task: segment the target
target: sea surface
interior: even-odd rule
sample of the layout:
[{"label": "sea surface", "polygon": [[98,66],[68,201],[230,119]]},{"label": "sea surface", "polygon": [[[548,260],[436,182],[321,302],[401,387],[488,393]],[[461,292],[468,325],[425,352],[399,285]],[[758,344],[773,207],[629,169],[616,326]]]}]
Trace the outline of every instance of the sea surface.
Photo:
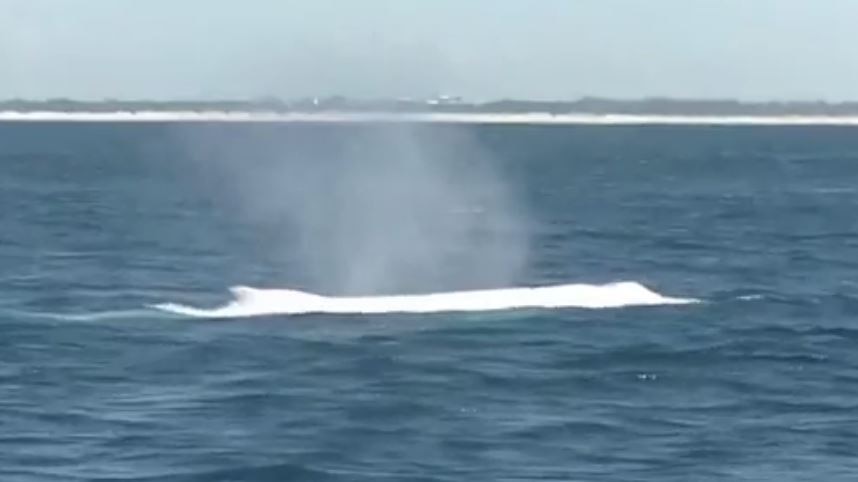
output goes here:
[{"label": "sea surface", "polygon": [[[5,481],[672,481],[849,481],[858,479],[858,132],[848,127],[446,125],[250,123],[9,123],[0,123],[0,480]],[[571,293],[537,306],[498,308],[527,298],[519,288],[571,285]],[[273,296],[275,301],[237,300],[245,310],[216,316],[236,285]],[[318,304],[294,313],[287,293],[314,296],[351,308],[323,314]],[[483,311],[471,291],[501,289]],[[607,301],[598,307],[587,304],[590,287]],[[640,304],[628,288],[648,290]],[[424,294],[453,294],[427,304]]]}]

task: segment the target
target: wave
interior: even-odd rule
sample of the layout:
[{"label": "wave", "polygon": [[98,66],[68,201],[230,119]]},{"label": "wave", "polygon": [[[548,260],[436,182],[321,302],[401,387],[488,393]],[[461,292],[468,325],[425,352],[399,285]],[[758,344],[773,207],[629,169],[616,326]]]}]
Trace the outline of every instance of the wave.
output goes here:
[{"label": "wave", "polygon": [[0,310],[0,314],[13,315],[19,318],[27,318],[60,321],[91,322],[106,321],[129,320],[146,319],[151,318],[151,310],[139,309],[95,311],[97,312],[72,313],[49,312],[14,310]]},{"label": "wave", "polygon": [[200,308],[171,303],[156,304],[154,308],[174,314],[206,318],[235,318],[282,314],[292,315],[303,314],[362,314],[472,312],[535,308],[553,309],[560,308],[583,308],[594,309],[632,306],[686,304],[700,302],[696,299],[666,297],[636,282],[625,281],[599,285],[589,284],[569,284],[540,287],[526,287],[405,295],[335,297],[288,289],[263,289],[241,286],[229,288],[235,298],[225,305],[210,309]]}]

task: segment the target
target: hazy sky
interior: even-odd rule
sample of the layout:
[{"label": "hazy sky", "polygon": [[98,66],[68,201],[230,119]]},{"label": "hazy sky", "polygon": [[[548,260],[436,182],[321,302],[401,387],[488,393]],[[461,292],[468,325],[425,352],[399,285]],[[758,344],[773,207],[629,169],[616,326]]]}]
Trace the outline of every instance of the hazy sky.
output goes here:
[{"label": "hazy sky", "polygon": [[360,97],[458,94],[477,100],[500,98],[567,99],[587,95],[623,97],[658,96],[760,99],[858,99],[858,0],[0,0],[0,98],[41,98],[59,96],[79,98],[241,98],[275,95],[288,98],[337,94]]}]

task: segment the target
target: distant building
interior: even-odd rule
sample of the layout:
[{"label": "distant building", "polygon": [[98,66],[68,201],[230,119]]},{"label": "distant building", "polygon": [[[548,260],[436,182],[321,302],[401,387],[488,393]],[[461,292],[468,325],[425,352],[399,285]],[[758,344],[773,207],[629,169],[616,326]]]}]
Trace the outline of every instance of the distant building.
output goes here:
[{"label": "distant building", "polygon": [[461,96],[439,95],[437,97],[426,100],[426,104],[431,105],[457,105],[465,103]]}]

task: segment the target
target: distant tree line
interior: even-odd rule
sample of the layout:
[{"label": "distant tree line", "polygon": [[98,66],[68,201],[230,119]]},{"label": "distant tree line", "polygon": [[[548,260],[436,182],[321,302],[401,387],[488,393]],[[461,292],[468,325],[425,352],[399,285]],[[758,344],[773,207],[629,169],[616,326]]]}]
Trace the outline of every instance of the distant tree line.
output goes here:
[{"label": "distant tree line", "polygon": [[64,112],[121,112],[166,111],[203,112],[209,111],[230,112],[274,113],[351,112],[395,112],[410,113],[433,112],[458,113],[518,113],[589,114],[743,116],[843,116],[858,115],[858,102],[833,103],[821,101],[779,102],[745,102],[734,100],[705,100],[654,98],[635,100],[621,100],[591,97],[570,101],[534,101],[509,99],[482,103],[469,103],[464,101],[444,102],[404,99],[355,100],[340,96],[305,99],[287,102],[273,97],[251,100],[175,101],[121,100],[83,101],[62,98],[36,101],[19,99],[0,101],[0,111],[30,112],[39,111]]}]

